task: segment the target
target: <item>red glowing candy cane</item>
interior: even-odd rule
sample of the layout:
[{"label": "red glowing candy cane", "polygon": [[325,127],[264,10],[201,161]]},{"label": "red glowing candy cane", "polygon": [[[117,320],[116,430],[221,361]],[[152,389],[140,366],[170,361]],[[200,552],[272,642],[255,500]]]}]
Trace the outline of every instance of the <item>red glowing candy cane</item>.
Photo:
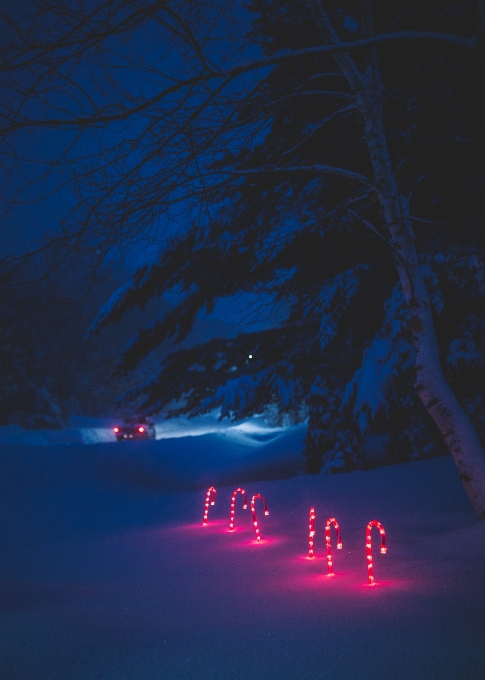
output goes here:
[{"label": "red glowing candy cane", "polygon": [[206,526],[207,524],[209,510],[209,506],[215,504],[216,494],[216,489],[211,486],[207,492],[205,504],[204,517],[203,522],[203,526]]},{"label": "red glowing candy cane", "polygon": [[368,581],[371,586],[375,585],[375,581],[373,575],[373,567],[371,547],[371,531],[374,526],[378,528],[381,536],[381,546],[380,550],[383,555],[387,552],[386,543],[386,533],[384,527],[376,520],[371,520],[366,527],[366,551],[368,574]]},{"label": "red glowing candy cane", "polygon": [[313,507],[310,508],[309,523],[309,558],[314,558],[314,546],[315,524],[315,511]]},{"label": "red glowing candy cane", "polygon": [[325,539],[326,543],[327,553],[328,575],[333,576],[334,575],[331,550],[330,531],[332,523],[337,533],[337,549],[342,549],[342,543],[340,527],[335,518],[332,517],[327,520],[325,527]]},{"label": "red glowing candy cane", "polygon": [[237,488],[233,493],[231,501],[230,516],[230,525],[229,530],[232,531],[234,530],[235,506],[236,498],[238,493],[241,493],[243,496],[243,509],[247,509],[247,498],[245,490],[241,488]]},{"label": "red glowing candy cane", "polygon": [[254,528],[256,533],[256,539],[259,543],[261,539],[257,521],[255,510],[255,500],[259,498],[263,501],[264,505],[264,511],[265,515],[269,515],[269,511],[265,500],[261,494],[254,494],[251,500],[251,508]]}]

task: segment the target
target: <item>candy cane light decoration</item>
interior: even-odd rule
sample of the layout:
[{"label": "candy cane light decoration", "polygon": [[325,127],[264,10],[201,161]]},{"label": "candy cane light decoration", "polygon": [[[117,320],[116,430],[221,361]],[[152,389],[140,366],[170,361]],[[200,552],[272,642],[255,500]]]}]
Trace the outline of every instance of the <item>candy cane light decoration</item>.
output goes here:
[{"label": "candy cane light decoration", "polygon": [[256,534],[256,539],[259,543],[261,539],[256,516],[255,509],[255,500],[259,498],[264,504],[264,514],[269,516],[269,511],[265,500],[261,494],[254,494],[251,500],[251,508],[252,514],[253,524]]},{"label": "candy cane light decoration", "polygon": [[246,493],[244,489],[238,487],[233,493],[232,495],[230,513],[230,525],[229,530],[232,531],[234,530],[235,506],[236,498],[238,493],[241,493],[243,496],[243,510],[247,509],[247,498]]},{"label": "candy cane light decoration", "polygon": [[381,539],[381,546],[380,551],[383,555],[387,552],[386,543],[386,533],[384,528],[381,523],[376,520],[371,520],[366,527],[366,553],[368,573],[368,581],[369,585],[374,586],[375,582],[373,574],[373,565],[371,547],[371,532],[373,527],[377,527],[380,533]]},{"label": "candy cane light decoration", "polygon": [[206,526],[207,524],[209,510],[209,506],[215,504],[216,496],[216,491],[215,487],[211,486],[208,490],[206,495],[205,508],[204,513],[203,526]]},{"label": "candy cane light decoration", "polygon": [[311,507],[309,517],[309,558],[314,558],[314,546],[315,524],[315,511],[313,507]]},{"label": "candy cane light decoration", "polygon": [[332,558],[331,548],[330,531],[331,526],[333,525],[336,531],[337,535],[337,549],[342,549],[342,543],[340,527],[336,519],[332,517],[326,521],[325,530],[325,540],[326,544],[327,554],[328,576],[334,576]]}]

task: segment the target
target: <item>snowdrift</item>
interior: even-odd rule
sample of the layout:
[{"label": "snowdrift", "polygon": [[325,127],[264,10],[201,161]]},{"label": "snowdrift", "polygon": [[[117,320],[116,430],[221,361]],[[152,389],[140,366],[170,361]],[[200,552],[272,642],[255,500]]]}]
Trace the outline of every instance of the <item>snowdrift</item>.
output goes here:
[{"label": "snowdrift", "polygon": [[[178,431],[174,438],[161,438],[156,441],[135,441],[85,446],[81,444],[0,446],[3,467],[10,480],[17,488],[40,487],[51,489],[72,483],[76,479],[101,481],[155,489],[159,491],[178,491],[202,488],[211,484],[226,484],[269,479],[281,479],[303,473],[305,462],[302,452],[306,427],[280,428],[268,428],[246,424],[204,434],[181,436]],[[195,433],[207,431],[202,428]]]},{"label": "snowdrift", "polygon": [[[218,421],[219,411],[214,411],[207,414],[193,418],[181,417],[167,420],[163,419],[155,421],[157,439],[168,439],[192,437],[207,434],[225,434],[248,445],[271,440],[291,428],[270,426],[262,416],[241,421],[236,424],[226,419]],[[112,418],[106,419],[82,416],[72,416],[68,425],[61,429],[41,429],[29,430],[14,424],[0,427],[0,445],[41,445],[111,443],[116,442],[113,427],[120,422]]]},{"label": "snowdrift", "polygon": [[[485,673],[485,523],[478,523],[460,484],[450,456],[343,475],[300,476],[263,482],[254,467],[257,453],[264,462],[293,450],[304,431],[295,429],[251,446],[215,433],[155,442],[131,442],[124,451],[122,445],[2,446],[0,451],[2,588],[0,592],[1,648],[3,675],[10,680],[290,680],[388,680],[483,680]],[[271,513],[264,517],[261,504],[256,506],[262,541],[256,544],[250,510],[243,510],[240,495],[236,503],[235,532],[229,532],[230,498],[236,484],[241,484],[250,496],[261,492]],[[375,587],[366,586],[365,527],[371,518],[381,521],[387,532],[388,554],[378,554],[378,531],[373,536]],[[342,529],[343,549],[337,552],[332,528],[334,578],[326,576],[324,525],[328,517],[335,516]],[[202,526],[206,489],[201,485],[208,480],[217,487],[216,505],[210,507],[208,526]],[[316,510],[315,559],[308,560],[308,513],[311,505]]]}]

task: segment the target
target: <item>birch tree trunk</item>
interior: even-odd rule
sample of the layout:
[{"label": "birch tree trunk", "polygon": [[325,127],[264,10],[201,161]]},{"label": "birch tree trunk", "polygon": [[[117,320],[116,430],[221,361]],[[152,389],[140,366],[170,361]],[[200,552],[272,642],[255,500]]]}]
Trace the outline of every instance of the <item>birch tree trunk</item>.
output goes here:
[{"label": "birch tree trunk", "polygon": [[438,427],[455,461],[459,475],[479,519],[485,519],[485,457],[477,435],[470,422],[445,379],[440,363],[432,315],[427,290],[420,270],[412,225],[409,216],[408,202],[399,192],[391,164],[383,128],[382,117],[376,102],[373,111],[367,111],[366,130],[367,142],[383,217],[390,233],[392,246],[397,254],[396,264],[406,300],[410,319],[409,328],[412,332],[416,356],[416,380],[415,387],[421,400]]},{"label": "birch tree trunk", "polygon": [[[479,519],[485,519],[485,456],[476,432],[445,379],[440,363],[436,338],[427,289],[421,273],[409,209],[409,201],[400,193],[390,158],[382,115],[382,103],[384,91],[374,50],[369,50],[365,56],[366,62],[364,73],[360,71],[348,53],[336,54],[334,58],[347,79],[364,124],[366,142],[372,166],[375,185],[383,219],[389,230],[396,265],[409,312],[409,329],[412,333],[416,357],[416,390],[426,409],[438,427],[455,461],[460,478]],[[317,0],[318,14],[316,18],[327,41],[335,44],[340,41],[325,11],[321,1]],[[365,32],[364,37],[370,37],[372,30],[372,21],[370,0],[361,0],[362,22]]]}]

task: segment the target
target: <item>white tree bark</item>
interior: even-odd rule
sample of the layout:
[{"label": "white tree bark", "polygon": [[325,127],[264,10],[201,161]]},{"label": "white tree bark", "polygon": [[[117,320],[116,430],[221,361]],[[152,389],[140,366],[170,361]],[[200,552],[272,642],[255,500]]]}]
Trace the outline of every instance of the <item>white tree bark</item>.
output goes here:
[{"label": "white tree bark", "polygon": [[[396,254],[395,261],[406,300],[410,319],[409,328],[412,333],[416,356],[416,388],[418,395],[439,429],[453,457],[466,492],[479,518],[485,520],[485,456],[476,432],[445,379],[440,363],[436,338],[427,289],[420,270],[413,229],[409,214],[409,201],[400,193],[389,153],[382,115],[383,86],[374,54],[369,54],[365,72],[361,73],[349,55],[345,53],[333,56],[347,79],[364,124],[366,141],[372,166],[375,184],[383,218],[389,230],[392,246]],[[317,0],[321,28],[327,41],[336,43],[339,39],[330,22],[321,2]],[[367,0],[362,0],[363,13],[369,10]],[[367,13],[366,29],[371,31],[371,19]]]},{"label": "white tree bark", "polygon": [[471,502],[479,518],[485,520],[485,457],[476,433],[445,379],[440,363],[434,327],[427,290],[420,270],[412,225],[409,218],[408,203],[400,193],[397,186],[385,140],[381,112],[374,110],[366,121],[367,144],[372,163],[382,214],[390,232],[392,245],[398,255],[396,264],[408,307],[410,319],[409,327],[412,332],[416,356],[416,390],[421,400],[438,427],[455,461],[459,475]]}]

